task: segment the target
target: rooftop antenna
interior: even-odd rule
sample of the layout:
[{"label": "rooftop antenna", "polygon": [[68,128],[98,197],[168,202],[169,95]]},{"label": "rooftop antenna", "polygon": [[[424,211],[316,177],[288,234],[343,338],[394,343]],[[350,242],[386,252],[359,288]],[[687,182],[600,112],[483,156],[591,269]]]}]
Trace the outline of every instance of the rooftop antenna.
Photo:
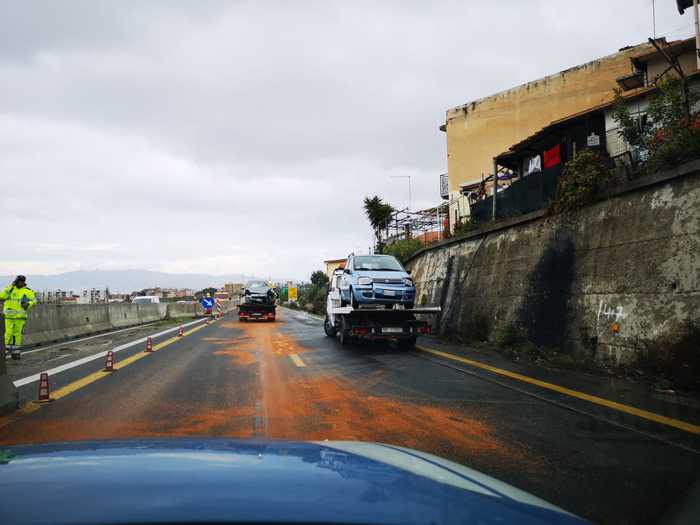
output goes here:
[{"label": "rooftop antenna", "polygon": [[656,39],[656,34],[655,5],[655,0],[652,0],[652,13],[653,33],[653,38]]}]

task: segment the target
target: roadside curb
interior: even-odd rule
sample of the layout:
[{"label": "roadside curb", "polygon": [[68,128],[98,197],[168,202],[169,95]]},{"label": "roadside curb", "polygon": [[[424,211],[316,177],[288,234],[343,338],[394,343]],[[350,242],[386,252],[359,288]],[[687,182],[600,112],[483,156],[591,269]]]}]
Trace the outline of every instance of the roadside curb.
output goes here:
[{"label": "roadside curb", "polygon": [[415,345],[418,351],[432,355],[436,357],[450,360],[458,363],[490,372],[499,376],[536,386],[545,390],[551,391],[600,406],[667,426],[693,434],[700,435],[700,425],[662,415],[622,403],[565,387],[522,374],[501,368],[445,351],[433,349],[422,345]]},{"label": "roadside curb", "polygon": [[8,377],[4,375],[0,377],[0,416],[10,414],[18,408],[19,404],[19,394]]},{"label": "roadside curb", "polygon": [[312,318],[316,320],[323,321],[325,321],[323,317],[312,314],[304,310],[299,309],[299,310],[287,307],[288,306],[278,305],[279,307],[291,312],[297,312]]}]

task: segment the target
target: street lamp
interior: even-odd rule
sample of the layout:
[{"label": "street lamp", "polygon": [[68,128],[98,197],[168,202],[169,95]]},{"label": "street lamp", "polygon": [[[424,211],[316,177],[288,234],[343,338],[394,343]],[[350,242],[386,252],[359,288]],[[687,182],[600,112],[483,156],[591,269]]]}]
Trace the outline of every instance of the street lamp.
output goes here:
[{"label": "street lamp", "polygon": [[409,214],[411,210],[411,176],[390,176],[390,178],[403,178],[408,179],[409,192],[408,209]]}]

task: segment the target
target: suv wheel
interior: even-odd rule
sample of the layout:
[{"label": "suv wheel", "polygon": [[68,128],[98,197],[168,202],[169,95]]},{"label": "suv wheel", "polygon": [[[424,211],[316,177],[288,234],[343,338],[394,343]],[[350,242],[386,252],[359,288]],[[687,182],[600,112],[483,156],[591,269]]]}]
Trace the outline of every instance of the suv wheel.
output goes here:
[{"label": "suv wheel", "polygon": [[353,309],[357,309],[359,306],[359,304],[355,296],[352,288],[350,288],[350,292],[351,304]]}]

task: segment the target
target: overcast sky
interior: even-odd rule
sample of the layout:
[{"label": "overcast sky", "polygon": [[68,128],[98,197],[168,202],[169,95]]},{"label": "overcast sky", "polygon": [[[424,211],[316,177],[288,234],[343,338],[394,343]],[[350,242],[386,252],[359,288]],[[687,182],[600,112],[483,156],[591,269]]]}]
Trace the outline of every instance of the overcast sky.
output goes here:
[{"label": "overcast sky", "polygon": [[[526,0],[286,2],[244,1],[0,1],[0,156],[2,227],[0,274],[51,273],[81,269],[141,268],[173,272],[236,273],[305,278],[325,260],[368,249],[372,237],[361,207],[364,196],[378,194],[399,208],[408,205],[408,180],[390,177],[412,176],[414,209],[439,202],[438,175],[446,171],[445,136],[438,129],[446,109],[617,51],[621,47],[645,41],[651,34],[651,0],[530,1]],[[680,38],[692,35],[692,14],[678,15],[674,0],[657,0],[657,36]]]}]

